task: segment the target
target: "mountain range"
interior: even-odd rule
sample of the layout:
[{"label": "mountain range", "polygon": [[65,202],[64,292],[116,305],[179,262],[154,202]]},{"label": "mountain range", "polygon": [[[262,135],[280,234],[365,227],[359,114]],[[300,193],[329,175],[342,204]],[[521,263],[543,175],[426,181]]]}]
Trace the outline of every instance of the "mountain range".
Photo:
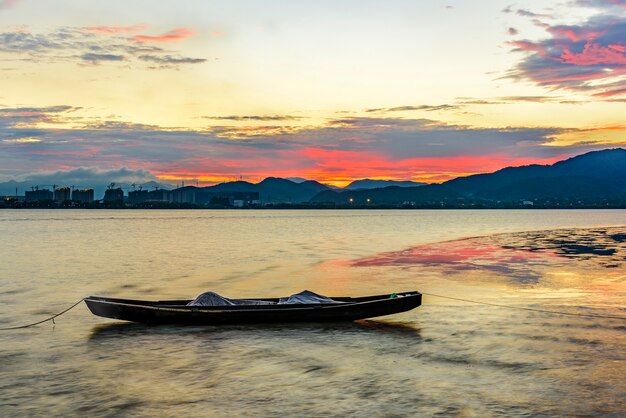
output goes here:
[{"label": "mountain range", "polygon": [[[338,189],[315,181],[298,178],[283,179],[283,178],[268,177],[259,183],[252,183],[244,181],[235,181],[222,183],[212,186],[205,187],[185,186],[187,188],[194,188],[215,191],[232,191],[259,192],[261,201],[271,203],[285,202],[294,203],[307,202],[321,191],[328,190]],[[0,183],[0,196],[11,196],[16,194],[16,188],[19,195],[23,195],[25,190],[29,190],[33,187],[52,189],[55,184],[59,187],[67,185],[62,182],[57,181],[52,177],[44,182],[22,181],[11,181]],[[365,189],[379,187],[383,185],[397,185],[402,187],[420,185],[421,183],[401,181],[363,179],[355,181],[346,187],[350,189]],[[170,190],[176,187],[172,185],[150,181],[141,184],[115,183],[115,187],[121,187],[126,193],[137,189],[152,190],[156,188]],[[93,188],[96,198],[102,197],[109,183],[94,183],[74,182],[73,186],[80,188]]]},{"label": "mountain range", "polygon": [[342,204],[363,204],[367,202],[382,204],[401,204],[405,202],[412,202],[416,204],[448,200],[461,199],[480,200],[488,202],[545,199],[561,200],[566,199],[603,199],[607,200],[626,199],[626,150],[621,148],[590,152],[549,165],[533,165],[505,168],[490,174],[480,174],[458,178],[439,184],[433,184],[416,187],[389,187],[366,190],[346,191],[338,191],[326,190],[313,197],[312,202]]},{"label": "mountain range", "polygon": [[[298,178],[289,179],[269,177],[258,183],[239,181],[228,182],[206,187],[187,186],[184,188],[220,192],[258,192],[261,203],[298,203],[349,205],[402,205],[408,202],[413,205],[431,205],[440,202],[462,201],[485,202],[510,202],[546,200],[556,201],[569,200],[621,200],[626,202],[626,149],[617,148],[586,153],[551,165],[533,165],[505,168],[492,173],[461,177],[439,184],[426,184],[414,182],[365,179],[354,181],[341,190],[315,181]],[[0,195],[14,195],[16,187],[21,194],[33,185],[28,182],[9,181],[0,185]],[[162,188],[173,189],[171,185],[149,182],[141,185],[144,189]],[[105,185],[81,185],[76,186],[94,188],[97,200],[104,192]],[[131,190],[131,185],[121,184],[116,186]]]},{"label": "mountain range", "polygon": [[349,190],[358,190],[367,189],[382,188],[391,186],[404,187],[413,187],[425,185],[428,183],[424,183],[409,181],[380,180],[372,179],[362,179],[360,180],[356,180],[347,185],[344,189]]}]

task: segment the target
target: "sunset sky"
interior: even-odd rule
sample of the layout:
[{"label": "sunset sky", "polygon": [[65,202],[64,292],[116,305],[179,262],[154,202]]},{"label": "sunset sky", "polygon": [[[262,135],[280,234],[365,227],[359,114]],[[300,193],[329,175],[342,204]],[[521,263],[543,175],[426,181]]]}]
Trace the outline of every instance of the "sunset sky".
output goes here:
[{"label": "sunset sky", "polygon": [[184,180],[207,184],[241,178],[255,183],[268,176],[302,177],[340,186],[360,177],[437,182],[459,176],[496,170],[505,166],[552,162],[592,150],[626,145],[626,0],[499,1],[495,0],[366,1],[304,1],[109,0],[0,0],[0,181],[28,179],[31,175],[56,172],[107,175],[114,181],[154,179],[171,183]]}]

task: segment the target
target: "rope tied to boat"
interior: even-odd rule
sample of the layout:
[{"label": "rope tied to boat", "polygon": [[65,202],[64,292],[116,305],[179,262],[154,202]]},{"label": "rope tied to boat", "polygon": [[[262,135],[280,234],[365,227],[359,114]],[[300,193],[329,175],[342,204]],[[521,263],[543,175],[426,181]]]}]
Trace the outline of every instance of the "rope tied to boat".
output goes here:
[{"label": "rope tied to boat", "polygon": [[423,292],[419,292],[423,295],[471,303],[505,308],[530,311],[560,315],[594,318],[626,320],[626,316],[591,314],[576,313],[551,310],[536,308],[517,306],[499,304],[481,301],[478,301],[467,299],[447,296]]},{"label": "rope tied to boat", "polygon": [[[517,306],[506,305],[455,297],[441,295],[425,292],[419,292],[423,295],[477,304],[512,309],[531,311],[559,315],[593,318],[626,320],[626,316],[587,314],[558,311],[536,308]],[[51,321],[55,324],[54,319],[70,311],[86,299],[87,298],[83,298],[78,301],[66,309],[47,318],[36,322],[24,325],[10,327],[0,328],[0,331],[23,329],[35,326],[47,322]]]},{"label": "rope tied to boat", "polygon": [[86,299],[82,298],[71,306],[60,312],[52,316],[40,321],[24,325],[2,328],[0,328],[0,331],[13,330],[22,329],[31,327],[50,321],[54,323],[54,319],[66,313],[78,305]]}]

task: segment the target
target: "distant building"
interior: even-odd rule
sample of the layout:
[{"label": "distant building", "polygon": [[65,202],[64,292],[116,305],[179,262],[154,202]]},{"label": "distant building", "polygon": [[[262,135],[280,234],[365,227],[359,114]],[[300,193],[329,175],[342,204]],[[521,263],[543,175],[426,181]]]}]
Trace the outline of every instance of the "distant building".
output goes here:
[{"label": "distant building", "polygon": [[236,207],[245,207],[259,204],[259,192],[229,192],[225,191],[223,192],[202,192],[200,197],[196,199],[200,201],[204,204],[220,204],[224,203]]},{"label": "distant building", "polygon": [[71,192],[72,192],[71,188],[67,187],[63,187],[59,188],[54,189],[54,200],[58,202],[62,202],[72,200],[71,197]]},{"label": "distant building", "polygon": [[203,204],[199,201],[201,197],[199,196],[202,189],[194,186],[187,186],[171,190],[168,194],[168,200],[171,202],[182,203],[186,203]]},{"label": "distant building", "polygon": [[179,203],[190,203],[200,205],[207,205],[211,204],[218,205],[227,205],[239,207],[244,207],[259,204],[259,192],[247,192],[227,191],[215,192],[193,186],[187,186],[169,191],[163,191],[163,200]]},{"label": "distant building", "polygon": [[146,190],[133,190],[135,191],[130,191],[128,194],[128,202],[132,204],[144,203],[149,200],[149,192]]},{"label": "distant building", "polygon": [[169,199],[168,200],[169,191],[164,189],[155,189],[157,190],[149,191],[148,194],[148,201],[168,201]]},{"label": "distant building", "polygon": [[94,190],[92,189],[74,189],[72,192],[72,200],[77,202],[86,203],[90,203],[94,201]]},{"label": "distant building", "polygon": [[124,193],[122,189],[120,188],[110,188],[105,191],[104,200],[106,202],[123,201],[124,197]]},{"label": "distant building", "polygon": [[534,202],[533,201],[525,200],[522,202],[523,206],[534,206]]},{"label": "distant building", "polygon": [[37,189],[30,191],[25,191],[25,201],[38,201],[53,200],[53,192],[48,189]]}]

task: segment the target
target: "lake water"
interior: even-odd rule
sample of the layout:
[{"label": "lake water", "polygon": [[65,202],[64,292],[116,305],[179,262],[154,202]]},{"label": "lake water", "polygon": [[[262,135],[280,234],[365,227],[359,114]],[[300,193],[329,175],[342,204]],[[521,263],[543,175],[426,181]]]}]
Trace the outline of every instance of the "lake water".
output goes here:
[{"label": "lake water", "polygon": [[[424,295],[424,306],[403,314],[347,324],[203,327],[139,326],[92,316],[83,304],[51,323],[19,331],[0,331],[0,416],[243,416],[622,416],[626,407],[626,320],[556,315],[473,304]],[[4,210],[0,212],[0,328],[33,322],[59,311],[88,295],[152,299],[192,298],[208,289],[235,298],[285,296],[306,289],[330,296],[353,296],[417,290],[427,293],[509,305],[584,314],[626,316],[626,210],[501,211],[282,211]]]}]

